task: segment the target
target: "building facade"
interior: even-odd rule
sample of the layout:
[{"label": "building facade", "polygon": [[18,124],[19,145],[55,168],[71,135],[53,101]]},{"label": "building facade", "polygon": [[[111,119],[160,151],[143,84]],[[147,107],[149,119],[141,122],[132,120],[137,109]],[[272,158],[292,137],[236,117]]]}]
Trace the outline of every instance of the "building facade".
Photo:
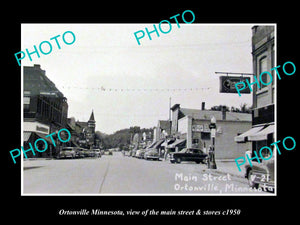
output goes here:
[{"label": "building facade", "polygon": [[253,99],[252,122],[252,128],[234,139],[238,142],[252,142],[252,151],[259,151],[262,146],[270,146],[270,144],[274,142],[275,120],[275,100],[276,96],[275,81],[277,77],[274,70],[270,69],[275,67],[275,26],[254,26],[252,29],[252,46],[253,68],[254,77],[255,75],[258,81],[260,79],[265,83],[269,83],[271,78],[265,73],[260,78],[260,74],[265,71],[270,71],[273,78],[272,83],[266,86],[260,82],[260,85],[252,85],[253,93]]},{"label": "building facade", "polygon": [[[252,123],[253,127],[258,127],[262,128],[259,133],[255,136],[251,138],[253,144],[253,150],[258,150],[264,146],[269,146],[272,142],[273,144],[275,127],[274,123],[275,107],[275,99],[276,95],[275,88],[275,80],[277,77],[274,70],[271,70],[271,68],[275,67],[275,52],[274,48],[275,44],[274,39],[275,35],[275,31],[274,26],[254,26],[252,29],[252,47],[253,65],[253,69],[255,76],[259,79],[259,74],[265,71],[271,71],[272,74],[273,80],[271,84],[266,86],[262,85],[260,87],[255,86],[253,92],[253,102]],[[265,80],[264,83],[270,82],[270,77],[264,74],[266,76],[261,78]]]},{"label": "building facade", "polygon": [[179,104],[176,104],[171,108],[172,112],[172,134],[177,140],[173,143],[184,143],[186,140],[186,147],[191,148],[199,148],[206,152],[211,144],[211,130],[208,128],[212,117],[216,117],[216,126],[217,124],[215,147],[216,151],[215,152],[216,159],[233,159],[244,155],[245,151],[251,147],[249,143],[238,144],[234,141],[234,137],[246,131],[251,128],[251,114],[246,113],[226,112],[225,110],[221,111],[217,111],[205,110],[203,106],[202,110],[196,109],[181,108]]},{"label": "building facade", "polygon": [[159,120],[158,123],[157,127],[155,129],[155,139],[153,140],[158,141],[164,139],[166,139],[171,133],[171,121],[169,120]]},{"label": "building facade", "polygon": [[[28,143],[33,143],[36,139],[41,138],[45,139],[48,143],[50,150],[42,153],[37,152],[36,157],[51,157],[56,155],[61,146],[59,142],[57,142],[57,146],[54,148],[51,138],[45,136],[51,133],[56,132],[63,128],[66,128],[67,123],[68,105],[66,97],[58,90],[53,82],[46,76],[46,72],[41,69],[40,65],[35,64],[33,67],[27,66],[23,67],[23,106],[23,132],[24,147],[28,147]],[[27,156],[32,158],[33,156]]]}]

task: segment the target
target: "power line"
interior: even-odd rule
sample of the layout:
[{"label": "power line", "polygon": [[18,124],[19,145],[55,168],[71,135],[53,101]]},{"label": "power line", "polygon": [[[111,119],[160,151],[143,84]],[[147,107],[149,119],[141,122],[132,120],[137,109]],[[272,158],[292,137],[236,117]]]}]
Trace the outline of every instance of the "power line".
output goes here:
[{"label": "power line", "polygon": [[179,91],[206,91],[211,89],[211,87],[207,87],[189,88],[114,88],[112,87],[106,88],[102,86],[100,87],[90,87],[72,86],[64,86],[66,85],[60,87],[63,89],[73,89],[90,90],[104,92],[155,92],[170,91],[174,92]]}]

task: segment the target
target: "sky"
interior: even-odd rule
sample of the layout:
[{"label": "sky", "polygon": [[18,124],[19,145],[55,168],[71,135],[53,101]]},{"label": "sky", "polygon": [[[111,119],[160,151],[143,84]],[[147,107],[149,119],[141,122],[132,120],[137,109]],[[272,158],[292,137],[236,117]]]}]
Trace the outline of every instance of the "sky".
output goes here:
[{"label": "sky", "polygon": [[[188,108],[201,109],[201,102],[205,102],[206,110],[215,105],[224,105],[238,107],[243,103],[252,106],[252,94],[243,94],[240,98],[237,94],[219,93],[219,75],[214,73],[218,71],[252,73],[251,37],[253,24],[186,24],[182,22],[179,29],[176,23],[172,24],[172,30],[167,34],[160,33],[159,38],[155,33],[151,33],[152,41],[146,36],[140,40],[141,46],[137,43],[134,33],[140,30],[153,29],[153,24],[21,24],[21,52],[27,50],[32,53],[34,44],[38,48],[41,42],[48,41],[52,44],[52,52],[47,55],[40,54],[40,58],[35,54],[31,54],[32,62],[27,55],[21,62],[22,66],[32,66],[39,63],[42,69],[46,71],[46,75],[64,95],[68,101],[68,116],[80,121],[87,121],[93,109],[96,122],[96,130],[109,134],[121,129],[137,126],[144,128],[150,128],[156,126],[159,120],[165,120],[169,118],[169,102],[171,97],[171,105],[180,104],[182,108]],[[72,31],[76,38],[74,44],[66,45],[62,39],[62,35],[67,31]],[[60,50],[54,40],[49,40],[56,35],[61,48]],[[67,42],[73,41],[71,35],[67,33],[65,37]],[[49,50],[47,44],[42,44],[45,52]],[[163,30],[167,30],[166,26]]]}]

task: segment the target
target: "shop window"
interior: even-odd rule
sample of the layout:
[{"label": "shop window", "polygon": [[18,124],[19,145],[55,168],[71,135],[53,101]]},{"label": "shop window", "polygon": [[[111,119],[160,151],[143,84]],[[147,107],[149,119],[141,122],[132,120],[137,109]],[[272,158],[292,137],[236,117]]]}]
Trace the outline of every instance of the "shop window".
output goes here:
[{"label": "shop window", "polygon": [[199,139],[192,139],[192,147],[197,148],[199,147]]},{"label": "shop window", "polygon": [[201,132],[201,139],[204,140],[210,140],[211,139],[210,132]]}]

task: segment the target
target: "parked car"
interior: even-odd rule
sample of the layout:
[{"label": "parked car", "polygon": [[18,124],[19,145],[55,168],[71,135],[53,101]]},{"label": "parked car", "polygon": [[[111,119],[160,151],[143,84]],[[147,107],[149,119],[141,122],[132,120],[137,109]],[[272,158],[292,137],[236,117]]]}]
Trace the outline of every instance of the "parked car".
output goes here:
[{"label": "parked car", "polygon": [[94,155],[94,157],[98,157],[97,158],[101,157],[101,154],[100,149],[93,149]]},{"label": "parked car", "polygon": [[147,159],[159,160],[159,155],[158,150],[154,148],[149,148],[151,149],[146,149],[145,153],[144,154],[144,159],[149,160]]},{"label": "parked car", "polygon": [[201,150],[196,148],[185,148],[181,150],[182,151],[171,153],[170,156],[170,162],[173,163],[180,163],[183,161],[195,161],[198,165],[200,162],[205,163],[206,163],[208,155]]},{"label": "parked car", "polygon": [[274,186],[274,158],[272,158],[268,160],[262,160],[261,164],[256,161],[251,161],[252,165],[251,167],[249,163],[245,164],[245,178],[247,178],[248,179],[248,183],[251,188],[257,188],[262,185],[262,190],[264,191],[273,192],[275,191]]},{"label": "parked car", "polygon": [[83,151],[84,157],[91,157],[93,154],[92,155],[91,150],[87,149],[84,149]]},{"label": "parked car", "polygon": [[58,158],[74,158],[76,157],[76,153],[74,148],[72,147],[63,147],[59,153],[58,156]]},{"label": "parked car", "polygon": [[144,155],[146,151],[145,149],[140,149],[136,151],[136,153],[135,157],[140,158],[140,159],[144,158]]},{"label": "parked car", "polygon": [[113,152],[110,148],[108,151],[107,149],[104,153],[104,155],[113,155]]},{"label": "parked car", "polygon": [[135,157],[136,156],[136,152],[137,150],[136,149],[132,149],[130,153],[130,156]]},{"label": "parked car", "polygon": [[84,158],[84,149],[82,148],[77,148],[76,151],[76,158]]}]

